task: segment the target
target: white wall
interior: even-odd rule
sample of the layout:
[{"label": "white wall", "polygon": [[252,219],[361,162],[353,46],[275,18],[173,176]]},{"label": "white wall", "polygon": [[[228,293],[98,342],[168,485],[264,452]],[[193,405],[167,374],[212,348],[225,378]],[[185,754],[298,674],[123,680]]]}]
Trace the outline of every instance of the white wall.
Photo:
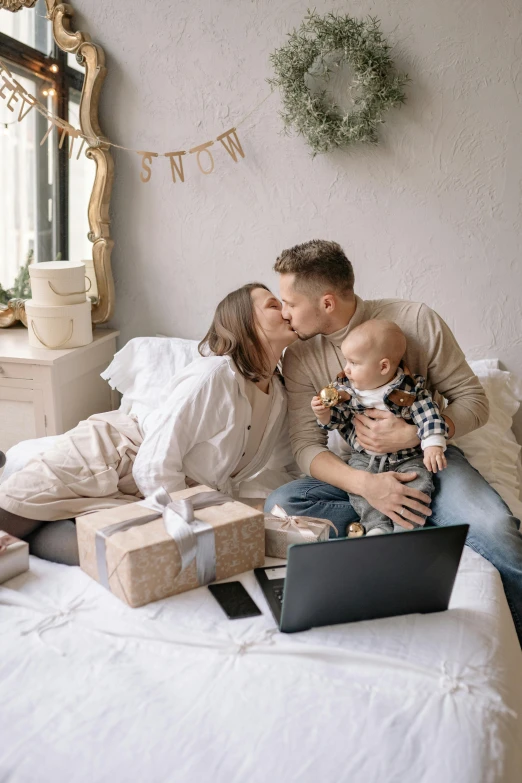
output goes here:
[{"label": "white wall", "polygon": [[[447,320],[469,357],[499,357],[508,368],[522,375],[521,155],[522,133],[522,6],[515,0],[356,0],[352,3],[317,0],[316,11],[377,15],[394,49],[396,64],[411,75],[407,105],[390,113],[378,147],[340,151],[312,159],[302,138],[282,136],[277,94],[271,97],[239,131],[246,157],[237,164],[217,149],[215,172],[206,177],[198,173],[194,160],[186,161],[187,182],[172,185],[167,159],[155,163],[150,183],[139,182],[140,157],[116,150],[116,180],[112,205],[117,308],[114,322],[126,339],[139,334],[163,333],[191,337],[202,336],[218,298],[246,281],[260,279],[278,289],[271,267],[281,248],[315,237],[339,240],[354,264],[358,293],[367,298],[394,296],[426,301]],[[207,141],[230,127],[268,92],[269,55],[305,14],[310,0],[154,0],[121,0],[103,4],[95,0],[74,0],[78,24],[106,49],[109,72],[102,99],[102,127],[114,142],[141,149],[178,150]]]}]

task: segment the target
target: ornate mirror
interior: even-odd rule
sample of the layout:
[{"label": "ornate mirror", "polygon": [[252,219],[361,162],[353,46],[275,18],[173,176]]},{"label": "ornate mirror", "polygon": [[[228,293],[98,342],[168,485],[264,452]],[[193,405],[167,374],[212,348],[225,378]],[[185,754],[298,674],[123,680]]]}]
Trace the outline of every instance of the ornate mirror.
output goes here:
[{"label": "ornate mirror", "polygon": [[[104,52],[86,33],[71,30],[73,8],[56,0],[0,0],[0,98],[0,217],[0,327],[7,327],[19,321],[25,324],[24,300],[30,298],[28,264],[60,259],[85,262],[88,294],[92,302],[92,320],[94,324],[108,322],[114,309],[114,287],[110,261],[113,243],[110,237],[109,205],[113,180],[113,161],[109,146],[99,127],[98,108],[101,89],[106,73]],[[60,126],[52,124],[44,112],[29,108],[31,95],[53,115],[79,131],[79,135],[60,133]]]}]

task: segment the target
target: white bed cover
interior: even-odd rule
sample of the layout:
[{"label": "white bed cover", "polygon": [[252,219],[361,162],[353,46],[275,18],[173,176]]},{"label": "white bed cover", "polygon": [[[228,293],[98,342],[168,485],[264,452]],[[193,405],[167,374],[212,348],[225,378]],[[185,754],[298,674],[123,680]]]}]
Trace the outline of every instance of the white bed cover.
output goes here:
[{"label": "white bed cover", "polygon": [[259,618],[228,621],[205,587],[137,609],[127,607],[78,569],[31,558],[31,570],[0,587],[0,783],[284,783],[383,783],[521,783],[522,658],[498,573],[487,561],[465,547],[449,611],[434,615],[417,615],[316,629],[295,635],[279,634],[252,573],[239,577],[265,613]]}]

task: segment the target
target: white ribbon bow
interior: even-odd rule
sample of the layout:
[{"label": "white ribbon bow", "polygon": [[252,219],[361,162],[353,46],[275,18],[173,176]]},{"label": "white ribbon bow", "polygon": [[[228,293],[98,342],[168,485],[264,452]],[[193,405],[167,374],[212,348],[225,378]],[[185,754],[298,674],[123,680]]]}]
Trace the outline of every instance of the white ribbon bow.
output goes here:
[{"label": "white ribbon bow", "polygon": [[337,536],[337,530],[331,521],[324,519],[315,519],[303,517],[288,515],[283,508],[276,504],[272,509],[270,514],[281,519],[282,523],[279,529],[283,531],[293,528],[299,532],[304,539],[311,541],[317,539],[317,535],[313,530],[313,525],[317,526],[323,524],[333,528]]}]

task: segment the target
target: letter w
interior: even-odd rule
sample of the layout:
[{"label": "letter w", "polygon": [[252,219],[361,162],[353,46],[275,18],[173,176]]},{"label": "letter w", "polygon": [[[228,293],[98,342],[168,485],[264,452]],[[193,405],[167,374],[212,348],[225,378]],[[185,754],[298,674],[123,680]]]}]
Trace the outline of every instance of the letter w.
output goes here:
[{"label": "letter w", "polygon": [[218,137],[216,141],[220,141],[234,161],[234,163],[238,161],[236,154],[237,151],[241,157],[244,158],[244,153],[238,138],[237,133],[235,128],[232,128]]}]

